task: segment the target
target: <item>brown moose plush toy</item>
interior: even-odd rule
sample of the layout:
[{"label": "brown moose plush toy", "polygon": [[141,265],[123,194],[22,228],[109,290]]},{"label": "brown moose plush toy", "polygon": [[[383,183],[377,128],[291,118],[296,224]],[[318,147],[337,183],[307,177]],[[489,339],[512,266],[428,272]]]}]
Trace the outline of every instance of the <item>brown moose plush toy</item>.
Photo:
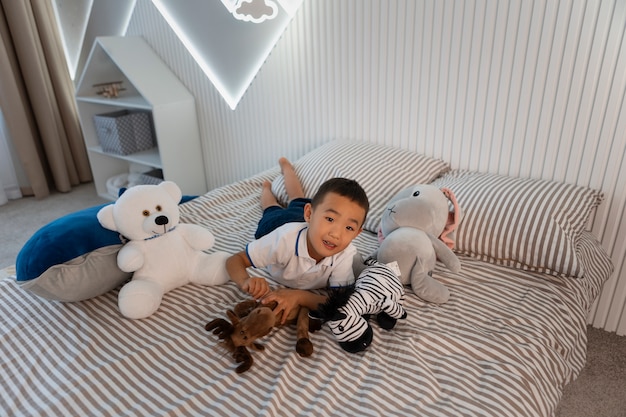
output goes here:
[{"label": "brown moose plush toy", "polygon": [[[264,350],[264,346],[258,343],[257,340],[269,334],[274,327],[280,326],[282,315],[276,316],[273,311],[277,304],[264,305],[254,300],[248,300],[238,303],[233,310],[226,311],[230,322],[222,318],[215,319],[206,324],[205,329],[211,331],[219,337],[239,365],[236,369],[237,374],[249,370],[253,363],[253,359],[248,348],[260,351]],[[307,308],[302,307],[289,317],[286,324],[297,323],[297,335],[296,352],[302,357],[310,356],[313,352],[313,346],[309,338],[309,312]]]}]

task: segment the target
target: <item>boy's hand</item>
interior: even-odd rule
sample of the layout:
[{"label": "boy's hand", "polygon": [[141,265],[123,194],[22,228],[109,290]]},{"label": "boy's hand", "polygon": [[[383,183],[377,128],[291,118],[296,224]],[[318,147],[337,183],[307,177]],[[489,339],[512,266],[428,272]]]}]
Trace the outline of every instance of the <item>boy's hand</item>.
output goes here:
[{"label": "boy's hand", "polygon": [[261,277],[250,277],[243,283],[242,290],[250,294],[254,298],[258,300],[265,295],[270,291],[269,285],[265,279]]},{"label": "boy's hand", "polygon": [[274,312],[277,317],[282,311],[282,319],[281,324],[284,324],[292,313],[296,313],[300,307],[299,298],[298,296],[300,292],[299,290],[287,289],[279,289],[271,292],[262,298],[261,303],[267,304],[273,301],[277,303]]}]

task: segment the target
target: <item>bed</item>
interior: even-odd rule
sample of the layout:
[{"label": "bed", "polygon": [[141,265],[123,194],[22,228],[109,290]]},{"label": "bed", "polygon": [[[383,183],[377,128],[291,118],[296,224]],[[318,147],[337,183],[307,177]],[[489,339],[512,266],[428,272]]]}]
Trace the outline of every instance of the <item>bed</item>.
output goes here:
[{"label": "bed", "polygon": [[[362,255],[377,249],[376,225],[388,198],[406,185],[430,182],[453,189],[465,214],[456,233],[456,252],[463,269],[455,275],[439,264],[432,275],[451,290],[450,301],[440,305],[423,302],[407,288],[404,304],[409,316],[390,331],[382,330],[373,321],[374,339],[367,351],[352,355],[342,350],[327,328],[311,333],[314,355],[303,359],[295,353],[295,327],[280,327],[264,339],[265,352],[253,352],[254,366],[242,375],[234,372],[236,365],[215,336],[204,329],[206,323],[247,297],[232,283],[210,287],[187,285],[167,293],[158,312],[144,320],[122,319],[116,305],[117,288],[81,302],[50,301],[20,287],[14,276],[0,279],[0,346],[0,415],[15,416],[89,415],[94,416],[168,416],[213,415],[236,416],[409,416],[553,416],[565,385],[574,380],[586,363],[586,316],[601,287],[613,271],[610,258],[586,228],[603,195],[595,190],[554,182],[451,169],[447,163],[404,150],[370,143],[335,140],[328,142],[294,162],[308,194],[328,176],[347,176],[359,180],[370,197],[371,211],[364,231],[355,242]],[[259,194],[263,181],[269,180],[282,201],[286,200],[278,166],[245,179],[217,189],[181,205],[181,221],[203,225],[217,236],[214,250],[239,251],[251,240],[260,215]]]}]

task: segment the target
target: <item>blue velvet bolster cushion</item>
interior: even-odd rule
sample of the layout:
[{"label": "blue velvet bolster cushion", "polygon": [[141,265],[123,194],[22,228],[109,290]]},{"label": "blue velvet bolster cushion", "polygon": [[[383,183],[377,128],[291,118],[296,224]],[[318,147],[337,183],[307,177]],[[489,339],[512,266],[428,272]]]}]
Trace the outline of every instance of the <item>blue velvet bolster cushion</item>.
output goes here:
[{"label": "blue velvet bolster cushion", "polygon": [[121,271],[117,266],[117,254],[122,245],[119,234],[101,227],[96,217],[97,213],[104,204],[69,214],[53,221],[40,229],[28,240],[19,253],[16,262],[17,281],[23,289],[50,300],[67,301],[80,301],[102,294],[116,287],[130,278],[131,274]]}]

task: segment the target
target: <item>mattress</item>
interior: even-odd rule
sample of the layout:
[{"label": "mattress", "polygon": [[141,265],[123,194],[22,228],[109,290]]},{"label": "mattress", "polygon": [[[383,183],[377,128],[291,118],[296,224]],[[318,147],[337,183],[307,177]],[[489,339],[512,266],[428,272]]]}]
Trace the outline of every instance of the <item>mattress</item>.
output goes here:
[{"label": "mattress", "polygon": [[[497,265],[460,253],[462,271],[453,275],[441,264],[432,275],[451,290],[450,301],[441,305],[424,302],[407,289],[404,306],[409,315],[391,330],[382,330],[373,320],[374,339],[369,349],[355,355],[342,350],[327,327],[310,334],[315,352],[305,359],[295,353],[295,326],[280,327],[261,340],[266,350],[252,353],[254,364],[245,374],[235,373],[236,363],[214,335],[203,328],[212,318],[226,318],[225,312],[247,296],[232,283],[207,287],[190,284],[165,294],[160,310],[146,320],[131,320],[121,317],[116,304],[119,288],[83,302],[67,303],[49,301],[22,290],[11,276],[0,280],[0,344],[3,350],[0,359],[0,415],[14,416],[181,416],[204,415],[245,416],[552,416],[566,384],[574,380],[586,363],[586,316],[607,274],[590,256],[584,278],[575,279]],[[212,191],[180,206],[182,222],[201,224],[216,235],[215,250],[237,252],[251,240],[261,213],[258,197],[263,181],[279,176],[277,167]],[[378,246],[375,233],[364,231],[355,242],[361,253],[368,254]],[[587,233],[581,246],[593,255],[597,242]]]}]

